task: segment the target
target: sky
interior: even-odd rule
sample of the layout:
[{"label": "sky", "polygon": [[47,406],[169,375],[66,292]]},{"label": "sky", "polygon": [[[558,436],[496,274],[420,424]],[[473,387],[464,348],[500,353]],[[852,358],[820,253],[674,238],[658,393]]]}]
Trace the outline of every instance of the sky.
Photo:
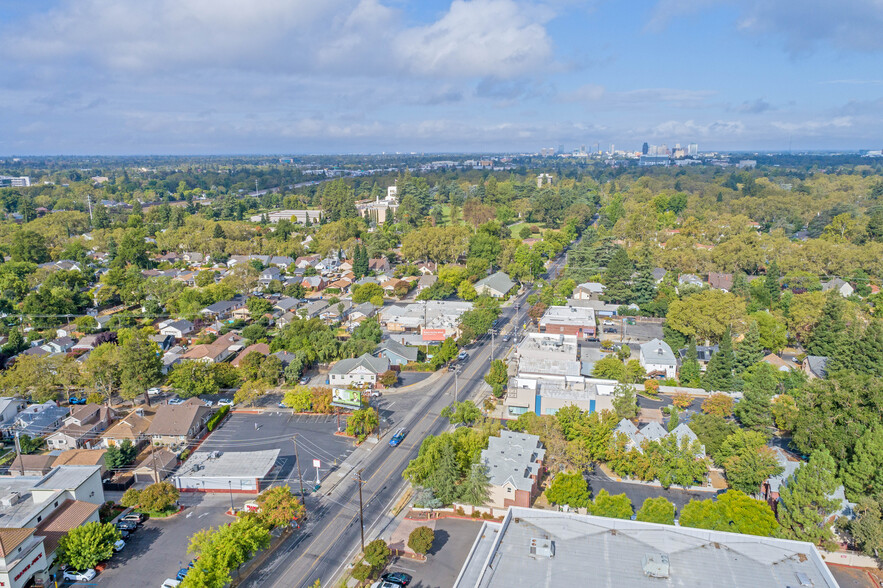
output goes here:
[{"label": "sky", "polygon": [[582,146],[636,150],[643,144],[699,144],[700,150],[850,150],[883,148],[883,0],[352,0],[2,0],[0,8],[0,155],[468,152],[531,152],[561,145],[568,150]]}]

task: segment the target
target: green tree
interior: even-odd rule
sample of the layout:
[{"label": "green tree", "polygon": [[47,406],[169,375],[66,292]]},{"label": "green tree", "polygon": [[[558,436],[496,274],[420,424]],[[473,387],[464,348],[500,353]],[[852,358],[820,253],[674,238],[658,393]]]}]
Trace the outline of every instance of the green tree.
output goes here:
[{"label": "green tree", "polygon": [[744,324],[746,317],[746,308],[745,301],[733,294],[713,289],[707,289],[671,302],[666,313],[666,325],[687,337],[694,337],[701,342],[706,340],[716,342],[725,339],[731,329],[740,330]]},{"label": "green tree", "polygon": [[410,533],[408,541],[408,545],[416,554],[425,555],[431,550],[435,535],[432,528],[425,526],[419,526]]},{"label": "green tree", "polygon": [[737,424],[728,420],[722,416],[711,414],[700,413],[692,415],[689,425],[700,441],[705,447],[707,454],[711,456],[717,460],[718,453],[725,440],[738,429]]},{"label": "green tree", "polygon": [[361,285],[354,286],[352,290],[352,300],[354,304],[359,304],[370,301],[373,297],[378,296],[383,297],[384,292],[380,285],[372,282],[369,282]]},{"label": "green tree", "polygon": [[470,399],[462,402],[456,402],[446,407],[441,411],[440,416],[444,418],[448,418],[451,424],[457,424],[461,423],[470,426],[480,419],[482,416],[481,410]]},{"label": "green tree", "polygon": [[798,468],[780,489],[778,514],[782,537],[802,541],[807,541],[823,547],[831,548],[833,541],[831,523],[828,519],[839,507],[837,500],[830,498],[838,487],[835,462],[827,450],[817,450],[812,453],[807,463]]},{"label": "green tree", "polygon": [[646,522],[673,525],[675,517],[675,505],[662,496],[658,497],[645,499],[643,504],[636,514],[636,520]]},{"label": "green tree", "polygon": [[491,386],[494,395],[498,398],[502,397],[508,382],[508,372],[507,367],[503,360],[496,359],[492,362],[488,373],[484,378],[486,383]]},{"label": "green tree", "polygon": [[312,392],[307,386],[297,386],[285,392],[282,402],[286,406],[293,409],[296,412],[308,412],[312,407],[312,401],[313,397]]},{"label": "green tree", "polygon": [[192,554],[199,560],[200,564],[190,570],[182,583],[183,588],[220,588],[232,580],[229,573],[243,564],[255,553],[269,546],[271,537],[268,529],[255,517],[242,517],[231,523],[217,528],[203,529],[192,536],[188,550]]},{"label": "green tree", "polygon": [[695,339],[691,339],[688,348],[687,356],[678,373],[680,384],[692,387],[697,387],[700,385],[701,369],[698,359],[698,354]]},{"label": "green tree", "polygon": [[172,509],[175,505],[179,497],[179,493],[176,487],[168,482],[158,482],[148,486],[141,491],[138,498],[139,509],[148,512],[163,512]]},{"label": "green tree", "polygon": [[726,439],[714,457],[717,462],[724,466],[729,484],[735,489],[754,496],[760,492],[761,485],[765,480],[782,472],[783,468],[777,461],[775,452],[770,448],[766,446],[767,437],[761,433],[753,431],[738,430]]},{"label": "green tree", "polygon": [[100,562],[107,560],[112,556],[114,543],[121,538],[119,530],[112,524],[93,521],[71,529],[58,541],[58,560],[78,570],[93,568]]},{"label": "green tree", "polygon": [[760,342],[760,334],[757,321],[752,321],[746,334],[736,350],[735,359],[735,368],[737,373],[741,373],[758,362],[763,358],[763,348]]},{"label": "green tree", "polygon": [[[785,323],[776,316],[766,311],[759,311],[749,315],[752,321],[757,323],[758,331],[759,347],[777,353],[786,345],[788,336]],[[783,298],[782,305],[787,301]]]},{"label": "green tree", "polygon": [[176,390],[178,395],[184,398],[207,394],[214,394],[219,391],[219,387],[214,376],[214,370],[211,364],[199,361],[185,361],[174,366],[168,376],[167,384]]},{"label": "green tree", "polygon": [[256,320],[262,316],[272,311],[273,305],[270,301],[264,298],[256,297],[252,297],[247,300],[246,305],[250,315],[253,320]]},{"label": "green tree", "polygon": [[767,503],[760,500],[756,500],[737,490],[729,490],[715,498],[700,501],[692,500],[681,509],[679,520],[681,526],[762,536],[774,536],[778,527],[775,516]]},{"label": "green tree", "polygon": [[594,364],[592,373],[593,377],[605,379],[613,379],[621,382],[626,380],[626,367],[618,358],[612,355],[608,355]]},{"label": "green tree", "polygon": [[432,489],[439,500],[446,504],[450,504],[457,498],[459,493],[456,485],[459,478],[459,473],[454,452],[454,448],[452,444],[447,443],[441,446],[441,452],[437,467],[426,479],[426,485]]},{"label": "green tree", "polygon": [[781,274],[779,268],[775,260],[768,266],[766,273],[765,284],[771,301],[774,306],[778,304],[781,293],[781,284],[780,286]]},{"label": "green tree", "polygon": [[863,496],[883,496],[883,427],[876,424],[867,430],[857,439],[851,460],[842,469],[842,477],[845,488],[852,500],[856,500]]},{"label": "green tree", "polygon": [[385,541],[381,539],[376,539],[368,544],[365,548],[364,559],[375,570],[379,570],[385,567],[392,553]]},{"label": "green tree", "polygon": [[262,380],[257,379],[247,381],[234,393],[234,400],[235,404],[253,405],[267,393],[267,384]]},{"label": "green tree", "polygon": [[347,434],[356,436],[361,442],[376,429],[379,423],[377,412],[372,407],[354,411],[347,420],[347,425],[346,430]]},{"label": "green tree", "polygon": [[289,485],[270,488],[261,492],[256,501],[260,508],[259,517],[264,524],[271,528],[291,525],[292,521],[304,517],[305,509],[291,491]]},{"label": "green tree", "polygon": [[734,401],[732,397],[726,394],[720,393],[715,393],[706,398],[702,403],[701,408],[704,413],[715,415],[725,418],[730,417],[733,413]]},{"label": "green tree", "polygon": [[616,247],[608,262],[607,268],[602,277],[602,281],[605,287],[603,296],[604,300],[616,304],[624,304],[628,303],[632,300],[633,296],[631,285],[631,277],[634,270],[634,266],[627,253],[624,248]]},{"label": "green tree", "polygon": [[143,393],[147,399],[146,389],[159,384],[162,380],[162,361],[157,344],[150,340],[148,333],[144,330],[137,330],[125,338],[119,349],[120,373],[121,383],[120,394],[124,399],[131,400]]},{"label": "green tree", "polygon": [[590,502],[590,497],[587,483],[581,472],[560,472],[554,478],[549,488],[546,492],[546,497],[550,503],[561,505],[566,505],[572,508],[583,508],[588,506]]},{"label": "green tree", "polygon": [[593,502],[588,507],[589,513],[596,516],[624,519],[630,519],[633,513],[633,508],[630,500],[626,494],[611,495],[603,488],[595,497]]},{"label": "green tree", "polygon": [[126,439],[118,445],[111,445],[105,454],[104,458],[107,469],[114,470],[120,469],[132,463],[137,455],[137,448],[132,444],[130,440]]},{"label": "green tree", "polygon": [[460,487],[460,500],[470,504],[478,506],[483,505],[487,502],[489,495],[489,485],[490,483],[486,468],[483,464],[473,464],[467,476]]},{"label": "green tree", "polygon": [[637,274],[632,286],[633,302],[639,305],[644,305],[652,301],[656,296],[656,282],[652,272],[653,268],[650,256],[644,256],[638,264],[637,269]]},{"label": "green tree", "polygon": [[128,488],[124,493],[120,500],[121,505],[127,508],[136,507],[139,503],[141,490],[134,488]]},{"label": "green tree", "polygon": [[843,317],[845,305],[844,299],[836,292],[828,292],[822,314],[812,332],[809,342],[806,347],[809,354],[834,358],[839,357],[846,353],[846,323]]},{"label": "green tree", "polygon": [[636,417],[638,413],[637,401],[634,387],[630,385],[619,383],[614,389],[612,402],[614,410],[619,418],[632,419]]},{"label": "green tree", "polygon": [[870,497],[863,497],[854,509],[857,517],[849,523],[848,528],[860,549],[869,556],[878,557],[883,549],[883,513],[878,499]]},{"label": "green tree", "polygon": [[735,407],[734,411],[736,416],[743,426],[755,429],[764,429],[773,426],[771,406],[772,396],[776,393],[778,386],[777,370],[767,363],[758,363],[747,370],[744,375],[743,398]]},{"label": "green tree", "polygon": [[12,245],[10,252],[12,261],[17,262],[28,262],[37,264],[41,264],[50,261],[50,257],[45,238],[39,233],[29,230],[21,230],[16,233],[11,241]]},{"label": "green tree", "polygon": [[721,339],[718,351],[712,355],[703,378],[703,385],[705,389],[715,391],[731,391],[734,389],[733,366],[734,360],[733,355],[731,338],[728,330],[726,330]]}]

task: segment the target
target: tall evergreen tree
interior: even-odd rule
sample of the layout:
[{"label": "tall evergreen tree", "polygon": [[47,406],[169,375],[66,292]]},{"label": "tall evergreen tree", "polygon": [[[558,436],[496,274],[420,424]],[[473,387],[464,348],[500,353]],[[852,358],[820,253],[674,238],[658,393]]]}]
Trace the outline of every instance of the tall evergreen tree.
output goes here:
[{"label": "tall evergreen tree", "polygon": [[777,390],[778,382],[775,369],[767,363],[758,363],[747,370],[743,376],[743,399],[735,406],[734,413],[745,428],[762,429],[772,426],[773,422],[771,410],[771,400]]},{"label": "tall evergreen tree", "polygon": [[742,272],[737,272],[734,276],[731,292],[736,295],[747,299],[749,296],[749,287],[746,275]]},{"label": "tall evergreen tree", "polygon": [[464,501],[470,504],[478,506],[485,504],[489,496],[489,479],[487,474],[486,467],[482,464],[473,464],[472,469],[460,487],[460,500]]},{"label": "tall evergreen tree", "polygon": [[863,496],[883,496],[883,428],[878,424],[865,431],[856,443],[851,460],[842,471],[843,483],[851,499],[856,501]]},{"label": "tall evergreen tree", "polygon": [[682,385],[698,387],[700,385],[701,369],[698,360],[697,348],[695,339],[691,339],[689,344],[686,358],[681,367],[679,373],[679,379]]},{"label": "tall evergreen tree", "polygon": [[763,358],[763,349],[760,340],[760,334],[758,325],[756,321],[752,321],[745,336],[739,345],[736,353],[735,362],[735,370],[740,374]]},{"label": "tall evergreen tree", "polygon": [[635,280],[632,288],[633,300],[637,305],[642,305],[652,301],[656,295],[656,286],[652,271],[653,270],[650,256],[645,254],[640,261],[637,268],[638,273]]},{"label": "tall evergreen tree", "polygon": [[213,238],[218,239],[225,239],[226,237],[225,231],[224,231],[222,226],[217,222],[214,226],[213,234]]},{"label": "tall evergreen tree", "polygon": [[862,336],[854,347],[852,361],[849,367],[855,371],[879,377],[883,376],[883,323],[879,320],[874,320],[866,329]]},{"label": "tall evergreen tree", "polygon": [[445,442],[440,449],[441,454],[436,469],[429,475],[426,481],[426,486],[431,487],[437,498],[447,505],[453,503],[457,498],[458,494],[457,481],[459,477],[459,472],[456,460],[455,450],[452,442]]},{"label": "tall evergreen tree", "polygon": [[765,283],[768,293],[769,293],[772,306],[776,306],[779,300],[781,293],[781,287],[780,283],[781,275],[779,268],[775,260],[768,266],[766,273]]},{"label": "tall evergreen tree", "polygon": [[844,300],[837,292],[830,292],[827,297],[820,320],[813,330],[806,350],[813,355],[833,357],[845,351],[846,324],[843,315],[845,304]]},{"label": "tall evergreen tree", "polygon": [[810,542],[825,547],[833,542],[831,523],[827,520],[837,509],[839,505],[837,500],[829,498],[839,486],[835,476],[836,464],[827,450],[816,450],[811,455],[808,462],[797,469],[793,475],[780,489],[780,498],[778,508],[778,516],[781,527],[780,534],[784,538]]},{"label": "tall evergreen tree", "polygon": [[625,304],[631,301],[633,294],[631,284],[631,277],[633,270],[633,265],[624,248],[617,247],[610,259],[603,277],[603,281],[605,286],[604,299],[609,302],[617,304]]},{"label": "tall evergreen tree", "polygon": [[732,391],[734,386],[733,368],[734,362],[731,335],[729,329],[723,335],[718,351],[714,353],[708,364],[703,380],[703,385],[707,390],[726,391]]}]

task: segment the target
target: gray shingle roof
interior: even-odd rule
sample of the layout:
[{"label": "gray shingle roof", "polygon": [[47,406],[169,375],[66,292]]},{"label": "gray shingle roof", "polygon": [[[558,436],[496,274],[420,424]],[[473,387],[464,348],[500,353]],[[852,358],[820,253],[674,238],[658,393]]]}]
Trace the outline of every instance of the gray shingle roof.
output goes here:
[{"label": "gray shingle roof", "polygon": [[503,430],[500,437],[489,437],[488,448],[481,452],[481,463],[485,465],[490,483],[496,486],[501,486],[507,483],[512,483],[516,489],[530,491],[534,483],[530,476],[537,475],[545,455],[545,451],[540,442],[539,436]]},{"label": "gray shingle roof", "polygon": [[361,366],[376,374],[381,374],[389,369],[389,362],[386,358],[376,357],[369,354],[364,354],[357,358],[343,359],[334,364],[330,370],[329,374],[342,375],[347,374]]},{"label": "gray shingle roof", "polygon": [[481,287],[486,286],[495,291],[505,294],[517,284],[510,279],[508,275],[501,271],[499,271],[478,281],[475,285],[476,290],[480,289]]},{"label": "gray shingle roof", "polygon": [[414,347],[410,347],[402,344],[392,339],[385,340],[378,347],[378,352],[381,352],[385,350],[409,361],[417,361],[418,355],[418,350]]}]

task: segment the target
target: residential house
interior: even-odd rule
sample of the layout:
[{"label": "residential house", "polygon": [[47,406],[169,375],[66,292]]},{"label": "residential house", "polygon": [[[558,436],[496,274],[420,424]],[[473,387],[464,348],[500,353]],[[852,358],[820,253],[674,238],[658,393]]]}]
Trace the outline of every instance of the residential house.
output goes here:
[{"label": "residential house", "polygon": [[14,435],[16,431],[34,438],[43,437],[61,427],[69,412],[67,408],[58,406],[54,401],[47,401],[46,403],[29,405],[19,413],[14,422],[11,431],[4,431],[4,434],[10,434]]},{"label": "residential house", "polygon": [[377,386],[378,377],[390,369],[390,361],[384,357],[375,357],[367,353],[357,358],[342,359],[333,365],[329,373],[329,382],[332,387],[366,386],[372,387]]},{"label": "residential house", "polygon": [[352,306],[352,307],[348,316],[349,321],[354,321],[361,320],[375,316],[378,308],[369,302],[362,303]]},{"label": "residential house", "polygon": [[588,282],[577,285],[574,289],[571,298],[578,300],[601,300],[605,287],[603,284],[596,282]]},{"label": "residential house", "polygon": [[281,281],[282,277],[282,273],[278,267],[271,266],[263,270],[262,271],[259,276],[258,281],[263,287],[267,287],[271,281],[276,280]]},{"label": "residential house", "polygon": [[480,295],[488,295],[497,298],[506,298],[511,290],[517,286],[517,283],[511,280],[507,274],[501,271],[499,271],[476,282],[474,286],[476,291]]},{"label": "residential house", "polygon": [[327,284],[327,286],[330,290],[332,288],[340,291],[340,293],[345,294],[351,286],[352,282],[349,278],[344,277],[333,281]]},{"label": "residential house", "polygon": [[823,292],[835,291],[844,298],[848,297],[854,293],[854,289],[851,285],[840,278],[835,278],[827,282],[821,284]]},{"label": "residential house", "polygon": [[273,308],[281,311],[286,312],[291,311],[296,309],[300,303],[300,300],[296,298],[286,297],[281,299],[275,303]]},{"label": "residential house", "polygon": [[289,256],[273,256],[268,260],[268,264],[272,266],[276,266],[284,270],[288,268],[289,266],[294,264],[294,260]]},{"label": "residential house", "polygon": [[65,353],[70,350],[71,350],[75,343],[71,337],[65,336],[63,337],[59,337],[44,344],[42,347],[50,353],[55,354]]},{"label": "residential house", "polygon": [[418,358],[418,348],[404,345],[392,339],[382,341],[375,352],[379,356],[387,359],[391,365],[400,366],[404,365],[410,362],[416,362]]},{"label": "residential house", "polygon": [[510,506],[530,507],[534,499],[539,493],[539,485],[542,475],[545,452],[539,436],[503,430],[499,437],[490,436],[488,440],[488,448],[481,451],[480,463],[485,467],[489,481],[487,505],[496,508],[506,508]]},{"label": "residential house", "polygon": [[263,356],[267,356],[270,352],[269,345],[265,343],[255,343],[244,349],[233,359],[231,363],[233,366],[238,368],[242,362],[250,353],[255,352]]},{"label": "residential house", "polygon": [[[323,310],[324,311],[329,305],[327,300],[322,299],[310,303],[305,306],[303,310],[305,311],[305,318],[308,319],[317,318]],[[299,315],[302,313],[298,313]]]},{"label": "residential house", "polygon": [[431,275],[437,273],[438,264],[434,262],[421,262],[417,264],[417,268],[420,272],[422,276]]},{"label": "residential house", "polygon": [[804,360],[801,366],[803,371],[808,375],[810,379],[823,379],[827,377],[827,366],[829,358],[825,356],[819,356],[809,355]]},{"label": "residential house", "polygon": [[417,294],[433,286],[438,280],[438,276],[431,274],[423,274],[419,279],[417,284],[416,289]]},{"label": "residential house", "polygon": [[595,314],[592,308],[568,306],[550,306],[539,321],[539,332],[544,333],[562,335],[572,335],[582,339],[590,339],[595,337],[597,333]]},{"label": "residential house", "polygon": [[[762,499],[766,501],[775,512],[777,508],[782,487],[786,485],[798,469],[805,463],[797,457],[778,447],[773,447],[772,450],[779,465],[782,469],[781,473],[770,477],[761,484],[760,493]],[[842,485],[826,498],[835,500],[838,505],[838,511],[832,515],[832,519],[838,516],[844,516],[850,519],[855,517],[854,509],[855,505],[846,499],[843,486]]]},{"label": "residential house", "polygon": [[308,291],[318,291],[323,290],[326,286],[326,281],[320,276],[304,276],[300,282],[304,289]]},{"label": "residential house", "polygon": [[668,344],[661,340],[655,338],[650,341],[641,345],[639,357],[639,361],[649,377],[676,378],[677,374],[677,360],[671,348]]},{"label": "residential house", "polygon": [[182,346],[175,346],[168,349],[163,355],[161,359],[162,361],[162,374],[168,374],[175,365],[181,362],[182,358],[186,351]]},{"label": "residential house", "polygon": [[762,358],[761,361],[774,367],[777,371],[786,372],[797,369],[797,365],[775,354],[771,353]]},{"label": "residential house", "polygon": [[[700,346],[696,345],[697,356],[697,360],[703,369],[707,366],[713,354],[718,352],[719,348],[719,345],[709,346]],[[686,361],[690,349],[685,347],[678,350],[678,354],[681,360],[681,364]]]},{"label": "residential house", "polygon": [[[685,424],[681,424],[669,433],[660,423],[654,421],[646,424],[639,429],[633,422],[627,419],[622,419],[614,431],[614,435],[621,434],[627,438],[625,447],[627,450],[634,449],[643,454],[643,443],[648,442],[657,442],[670,437],[678,438],[679,445],[683,446],[686,443],[698,442],[698,436]],[[697,448],[696,458],[705,458],[705,448],[700,444]]]},{"label": "residential house", "polygon": [[188,401],[183,404],[177,405],[164,404],[159,406],[147,432],[148,436],[154,445],[178,446],[185,445],[200,436],[213,411],[202,403]]},{"label": "residential house", "polygon": [[408,286],[408,283],[402,280],[396,278],[392,278],[381,283],[381,287],[384,291],[384,295],[388,297],[392,297],[396,295],[396,290],[400,288],[405,290]]},{"label": "residential house", "polygon": [[284,328],[293,321],[298,319],[298,315],[293,312],[284,312],[284,313],[275,319],[276,325],[280,328]]},{"label": "residential house", "polygon": [[296,258],[295,262],[295,266],[300,269],[305,269],[313,266],[320,261],[321,256],[313,254],[315,255],[301,256]]},{"label": "residential house", "polygon": [[153,450],[137,463],[133,471],[135,483],[142,483],[151,484],[160,482],[166,479],[174,470],[177,466],[178,462],[178,457],[175,453],[163,447],[156,447],[151,449]]},{"label": "residential house", "polygon": [[233,310],[240,307],[243,302],[243,298],[237,297],[232,300],[225,300],[214,303],[203,309],[201,312],[204,316],[217,320],[230,318]]},{"label": "residential house", "polygon": [[231,315],[234,320],[249,320],[251,317],[249,309],[246,305],[242,304],[231,312]]},{"label": "residential house", "polygon": [[338,301],[338,303],[329,305],[318,314],[319,318],[328,323],[339,322],[343,321],[346,318],[353,306],[352,301],[347,299]]},{"label": "residential house", "polygon": [[55,458],[54,466],[97,466],[102,476],[107,472],[105,457],[108,449],[102,448],[97,449],[71,449],[63,451]]},{"label": "residential house", "polygon": [[324,274],[335,272],[338,268],[340,264],[340,260],[333,256],[328,257],[324,258],[314,264],[315,269],[320,272]]},{"label": "residential house", "polygon": [[128,440],[134,447],[139,447],[148,441],[147,432],[156,412],[142,407],[136,407],[124,417],[111,425],[101,436],[101,443],[106,448],[119,445]]},{"label": "residential house", "polygon": [[653,278],[656,284],[661,283],[665,277],[668,272],[663,268],[655,267],[652,271]]},{"label": "residential house", "polygon": [[174,335],[169,335],[157,334],[155,335],[150,335],[149,338],[152,342],[156,343],[160,350],[164,352],[167,351],[174,346],[175,340],[176,339]]},{"label": "residential house", "polygon": [[231,331],[226,334],[219,337],[212,343],[195,345],[180,357],[181,360],[195,360],[213,363],[218,363],[222,362],[243,348],[242,342],[244,339],[242,336]]},{"label": "residential house", "polygon": [[711,288],[728,292],[732,290],[734,276],[730,273],[722,273],[712,272],[708,274],[708,284]]},{"label": "residential house", "polygon": [[462,315],[473,307],[473,303],[460,301],[426,301],[421,303],[385,306],[379,313],[380,324],[392,333],[414,332],[420,334],[424,342],[442,342],[448,337],[458,337],[460,333],[460,320]]},{"label": "residential house", "polygon": [[383,257],[377,258],[369,259],[369,271],[377,273],[382,273],[390,271],[392,269],[392,265],[387,257]]},{"label": "residential house", "polygon": [[280,350],[269,355],[271,355],[278,358],[282,362],[283,367],[287,367],[297,357],[295,353],[283,350]]},{"label": "residential house", "polygon": [[32,455],[26,454],[18,454],[9,466],[7,475],[14,476],[43,476],[51,471],[56,457],[55,455],[45,454],[36,454]]},{"label": "residential house", "polygon": [[194,327],[193,323],[185,319],[167,322],[160,330],[160,334],[165,335],[170,335],[177,339],[181,339],[190,334],[194,331]]},{"label": "residential house", "polygon": [[19,414],[27,407],[27,400],[22,398],[10,397],[0,397],[0,429],[5,433],[7,429],[11,428]]},{"label": "residential house", "polygon": [[683,274],[678,277],[678,285],[685,285],[701,287],[705,286],[705,282],[699,277],[694,274]]},{"label": "residential house", "polygon": [[113,419],[113,412],[108,407],[96,404],[81,405],[71,407],[69,416],[65,419],[62,427],[47,437],[46,441],[48,448],[63,450],[81,448],[90,448],[100,444],[100,434],[109,426]]}]

